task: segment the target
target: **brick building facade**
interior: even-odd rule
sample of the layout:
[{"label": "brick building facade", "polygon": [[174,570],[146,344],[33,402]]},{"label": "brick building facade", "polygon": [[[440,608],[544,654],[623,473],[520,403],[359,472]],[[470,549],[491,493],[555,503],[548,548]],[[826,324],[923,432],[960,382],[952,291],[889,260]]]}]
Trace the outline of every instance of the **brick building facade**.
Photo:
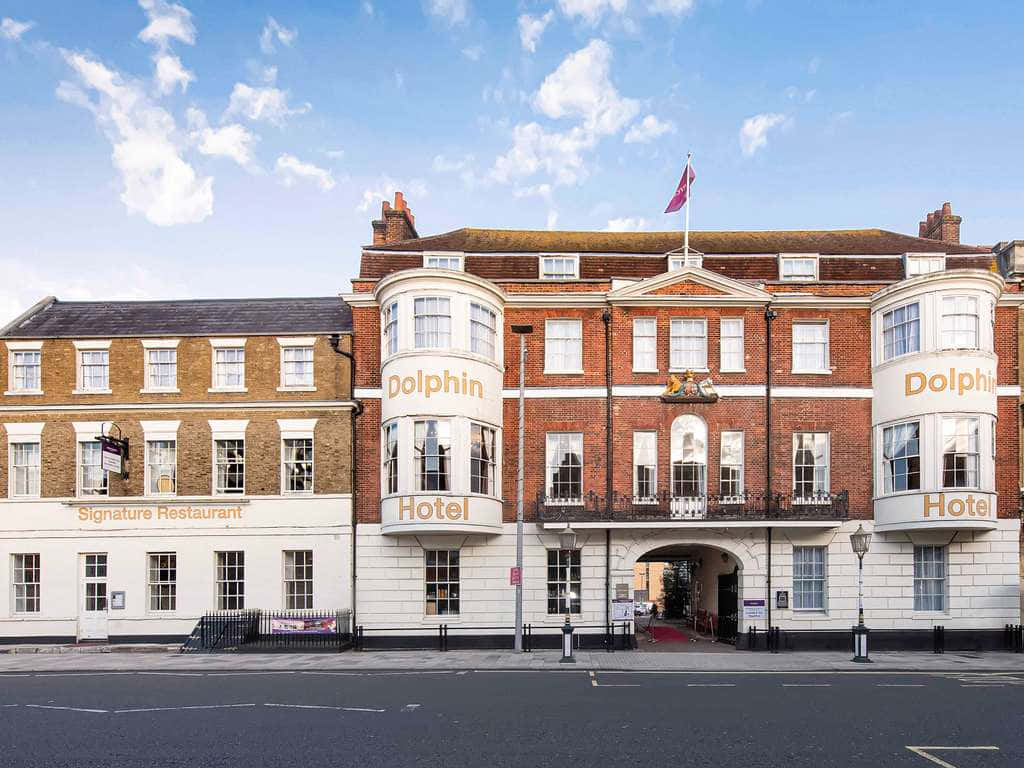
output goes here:
[{"label": "brick building facade", "polygon": [[[0,405],[0,543],[8,598],[0,603],[0,643],[22,638],[134,640],[144,638],[177,639],[190,632],[204,611],[242,608],[343,610],[351,607],[352,428],[351,317],[343,301],[329,297],[320,299],[276,299],[161,302],[64,302],[48,298],[0,331],[0,368],[5,380]],[[102,469],[99,434],[121,437],[128,441],[127,479]]]},{"label": "brick building facade", "polygon": [[[526,344],[524,462],[526,523],[524,589],[526,622],[554,627],[566,614],[594,633],[614,618],[616,598],[631,594],[636,562],[686,559],[692,566],[698,610],[714,616],[723,635],[776,624],[801,643],[845,637],[856,617],[856,561],[848,536],[861,524],[875,536],[865,563],[865,606],[870,626],[907,638],[938,624],[990,634],[1019,618],[1018,315],[1022,300],[1018,281],[1001,278],[990,249],[959,244],[959,221],[948,205],[927,216],[918,238],[879,230],[691,233],[686,254],[679,233],[550,232],[466,229],[420,238],[404,199],[383,208],[347,299],[353,313],[358,397],[366,407],[358,428],[357,531],[358,608],[362,625],[426,630],[442,623],[468,630],[512,624],[518,435],[519,326],[532,326]],[[562,550],[559,535],[570,525],[578,546]]]}]

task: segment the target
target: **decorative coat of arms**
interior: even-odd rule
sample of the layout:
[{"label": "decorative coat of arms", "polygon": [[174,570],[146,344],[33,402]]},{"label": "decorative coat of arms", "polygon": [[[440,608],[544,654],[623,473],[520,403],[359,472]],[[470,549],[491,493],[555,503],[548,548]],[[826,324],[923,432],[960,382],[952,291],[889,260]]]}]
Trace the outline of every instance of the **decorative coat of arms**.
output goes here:
[{"label": "decorative coat of arms", "polygon": [[719,396],[712,382],[709,377],[699,381],[696,380],[693,371],[688,370],[683,373],[682,379],[671,373],[667,385],[661,396],[661,400],[668,403],[683,402],[716,402]]}]

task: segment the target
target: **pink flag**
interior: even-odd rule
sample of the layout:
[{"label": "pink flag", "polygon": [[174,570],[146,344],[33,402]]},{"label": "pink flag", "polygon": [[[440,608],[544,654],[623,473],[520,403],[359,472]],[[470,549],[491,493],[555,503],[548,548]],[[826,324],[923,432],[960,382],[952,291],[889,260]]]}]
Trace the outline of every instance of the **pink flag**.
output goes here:
[{"label": "pink flag", "polygon": [[667,206],[665,213],[670,213],[675,212],[681,209],[688,199],[689,187],[695,179],[695,173],[691,165],[688,162],[687,166],[674,194]]}]

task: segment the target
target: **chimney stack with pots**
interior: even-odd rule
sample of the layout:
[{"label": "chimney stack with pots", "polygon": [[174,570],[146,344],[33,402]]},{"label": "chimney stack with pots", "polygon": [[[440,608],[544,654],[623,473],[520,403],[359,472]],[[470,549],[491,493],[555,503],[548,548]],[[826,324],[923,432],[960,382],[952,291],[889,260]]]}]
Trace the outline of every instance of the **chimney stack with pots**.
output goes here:
[{"label": "chimney stack with pots", "polygon": [[960,244],[960,227],[962,218],[952,213],[951,202],[945,202],[941,208],[929,213],[924,221],[919,222],[919,237],[936,240],[950,244]]},{"label": "chimney stack with pots", "polygon": [[418,238],[418,234],[415,228],[415,219],[404,198],[402,192],[395,192],[393,205],[386,200],[382,201],[381,219],[372,221],[373,235],[373,245],[380,245]]}]

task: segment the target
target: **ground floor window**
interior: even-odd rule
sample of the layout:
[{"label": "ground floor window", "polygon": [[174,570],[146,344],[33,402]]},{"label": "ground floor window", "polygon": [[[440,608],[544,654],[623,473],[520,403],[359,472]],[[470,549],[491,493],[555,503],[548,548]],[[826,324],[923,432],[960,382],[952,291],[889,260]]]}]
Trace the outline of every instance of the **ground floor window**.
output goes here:
[{"label": "ground floor window", "polygon": [[148,557],[148,587],[149,611],[176,611],[176,553],[150,553]]},{"label": "ground floor window", "polygon": [[313,609],[313,552],[309,550],[284,551],[284,585],[285,609]]},{"label": "ground floor window", "polygon": [[565,550],[548,550],[548,571],[547,575],[548,609],[549,614],[581,613],[581,551],[577,549]]},{"label": "ground floor window", "polygon": [[14,613],[40,613],[40,553],[32,554],[13,554],[12,559],[12,577],[13,605]]},{"label": "ground floor window", "polygon": [[825,548],[813,546],[794,546],[793,551],[793,609],[798,610],[824,611],[825,607],[826,580],[825,559]]},{"label": "ground floor window", "polygon": [[915,546],[914,551],[914,611],[944,611],[946,606],[947,569],[946,564],[946,548],[941,546]]},{"label": "ground floor window", "polygon": [[459,558],[459,550],[426,550],[425,555],[426,571],[425,578],[426,600],[426,615],[458,615],[460,611]]},{"label": "ground floor window", "polygon": [[245,607],[244,571],[245,567],[244,552],[239,551],[216,552],[217,609],[222,610],[239,610]]}]

